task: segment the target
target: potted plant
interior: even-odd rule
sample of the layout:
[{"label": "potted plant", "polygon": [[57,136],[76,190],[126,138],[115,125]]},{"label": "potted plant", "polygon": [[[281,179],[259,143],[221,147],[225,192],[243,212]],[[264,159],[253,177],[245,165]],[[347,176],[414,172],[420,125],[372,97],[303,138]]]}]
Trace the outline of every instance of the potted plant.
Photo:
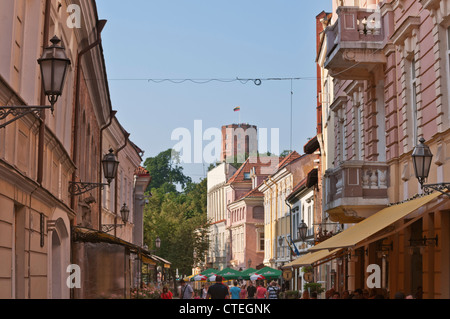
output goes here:
[{"label": "potted plant", "polygon": [[320,283],[316,283],[312,282],[313,283],[305,283],[304,286],[304,290],[308,290],[309,293],[316,292],[318,294],[319,294],[325,291],[325,290]]},{"label": "potted plant", "polygon": [[311,266],[304,266],[306,267],[302,267],[302,272],[305,273],[313,273],[313,267]]}]

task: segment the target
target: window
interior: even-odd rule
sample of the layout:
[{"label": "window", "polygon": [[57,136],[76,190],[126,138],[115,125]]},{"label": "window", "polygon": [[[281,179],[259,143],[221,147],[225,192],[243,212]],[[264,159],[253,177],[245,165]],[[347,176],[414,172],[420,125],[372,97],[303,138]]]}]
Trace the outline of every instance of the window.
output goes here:
[{"label": "window", "polygon": [[249,172],[245,173],[244,174],[244,180],[250,180],[251,179],[250,174]]},{"label": "window", "polygon": [[450,91],[450,27],[448,28],[447,29],[447,48],[446,52],[447,60],[447,85]]},{"label": "window", "polygon": [[356,121],[355,125],[356,135],[356,151],[357,149],[356,159],[361,160],[365,159],[364,158],[364,143],[363,138],[364,126],[362,112],[363,109],[359,103],[355,109],[356,115],[355,117]]},{"label": "window", "polygon": [[299,208],[298,206],[294,208],[293,207],[292,213],[293,211],[293,223],[294,227],[293,236],[294,240],[297,240],[298,238],[298,232],[296,231],[299,225]]},{"label": "window", "polygon": [[342,161],[345,161],[347,156],[346,157],[347,144],[347,140],[346,136],[347,134],[347,130],[345,117],[345,113],[346,112],[342,111],[342,119],[340,120],[341,126],[341,137],[342,149],[341,147],[342,152],[341,157]]},{"label": "window", "polygon": [[309,226],[307,234],[307,236],[312,236],[313,234],[313,223],[312,210],[312,206],[310,205],[308,205],[308,222]]},{"label": "window", "polygon": [[448,73],[450,79],[450,26],[447,30],[447,50],[448,66]]},{"label": "window", "polygon": [[417,117],[418,119],[417,100],[417,83],[416,68],[416,64],[415,60],[412,60],[411,65],[411,105],[412,127],[412,131],[413,145],[416,145],[418,142],[418,122]]},{"label": "window", "polygon": [[265,245],[264,230],[259,230],[258,233],[258,245],[257,250],[260,251],[264,251]]}]

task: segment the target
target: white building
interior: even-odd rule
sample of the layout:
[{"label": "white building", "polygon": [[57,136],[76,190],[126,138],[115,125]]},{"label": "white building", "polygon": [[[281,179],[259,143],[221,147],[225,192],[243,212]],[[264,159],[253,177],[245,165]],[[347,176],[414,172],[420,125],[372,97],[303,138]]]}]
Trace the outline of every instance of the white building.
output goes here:
[{"label": "white building", "polygon": [[207,267],[212,268],[221,269],[226,268],[229,258],[228,253],[230,248],[229,245],[229,236],[227,228],[227,202],[226,198],[227,190],[230,186],[226,184],[228,180],[237,170],[229,164],[222,163],[208,173],[207,178],[207,213],[208,219],[211,224],[210,231],[210,246],[207,258]]}]

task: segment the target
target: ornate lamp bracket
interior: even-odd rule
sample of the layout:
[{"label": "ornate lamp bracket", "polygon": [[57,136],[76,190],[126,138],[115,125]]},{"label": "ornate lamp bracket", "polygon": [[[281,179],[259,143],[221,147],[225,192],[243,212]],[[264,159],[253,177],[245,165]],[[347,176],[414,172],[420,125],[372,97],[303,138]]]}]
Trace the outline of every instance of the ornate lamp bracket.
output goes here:
[{"label": "ornate lamp bracket", "polygon": [[106,186],[110,185],[109,184],[101,183],[95,183],[75,182],[69,182],[69,193],[72,195],[80,195],[90,191],[91,190],[99,187],[102,189]]},{"label": "ornate lamp bracket", "polygon": [[448,192],[450,189],[450,184],[448,183],[439,183],[435,184],[424,184],[422,187],[425,193],[431,193],[434,189],[434,191],[438,191],[445,195],[449,196],[450,198],[450,193]]},{"label": "ornate lamp bracket", "polygon": [[9,115],[13,116],[13,118],[5,122],[0,124],[0,129],[5,127],[9,124],[29,114],[34,113],[37,117],[41,119],[41,111],[52,108],[52,106],[0,106],[0,120],[5,120]]}]

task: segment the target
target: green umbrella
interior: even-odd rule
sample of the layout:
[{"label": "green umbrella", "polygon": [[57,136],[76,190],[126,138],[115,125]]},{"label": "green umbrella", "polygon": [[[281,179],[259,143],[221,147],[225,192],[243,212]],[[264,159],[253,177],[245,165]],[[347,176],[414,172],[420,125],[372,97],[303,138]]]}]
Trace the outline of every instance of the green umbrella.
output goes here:
[{"label": "green umbrella", "polygon": [[253,268],[249,268],[241,272],[242,274],[242,279],[246,280],[250,280],[250,276],[256,273],[257,271],[257,270]]},{"label": "green umbrella", "polygon": [[237,279],[241,279],[242,277],[242,273],[238,271],[231,268],[225,268],[216,274],[221,276],[225,279],[228,280]]},{"label": "green umbrella", "polygon": [[282,274],[282,271],[268,267],[266,267],[257,271],[256,274],[259,274],[263,276],[268,280],[272,280],[280,278]]},{"label": "green umbrella", "polygon": [[212,268],[205,270],[199,274],[204,275],[208,277],[212,276],[213,274],[217,274],[218,270]]}]

